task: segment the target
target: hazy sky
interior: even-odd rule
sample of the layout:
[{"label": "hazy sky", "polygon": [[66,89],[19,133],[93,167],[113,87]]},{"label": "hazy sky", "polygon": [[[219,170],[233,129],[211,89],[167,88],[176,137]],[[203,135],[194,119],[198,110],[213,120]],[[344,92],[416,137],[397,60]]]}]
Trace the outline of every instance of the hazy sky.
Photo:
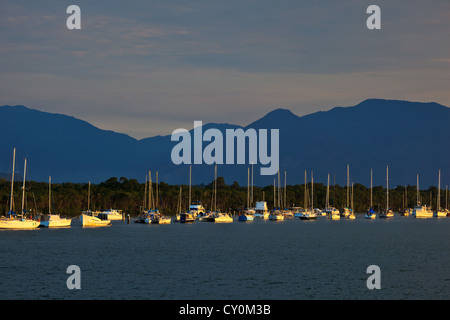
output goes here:
[{"label": "hazy sky", "polygon": [[[44,111],[68,114],[87,121],[101,128],[125,133],[138,138],[170,133],[177,128],[192,128],[194,120],[247,125],[277,107],[287,108],[299,115],[341,106],[351,106],[369,98],[385,98],[427,102],[434,101],[450,107],[450,0],[349,1],[247,0],[83,1],[6,1],[0,3],[0,105],[24,105]],[[66,9],[71,3],[81,7],[81,30],[68,30]],[[371,3],[381,7],[381,30],[368,30],[366,9]]]}]

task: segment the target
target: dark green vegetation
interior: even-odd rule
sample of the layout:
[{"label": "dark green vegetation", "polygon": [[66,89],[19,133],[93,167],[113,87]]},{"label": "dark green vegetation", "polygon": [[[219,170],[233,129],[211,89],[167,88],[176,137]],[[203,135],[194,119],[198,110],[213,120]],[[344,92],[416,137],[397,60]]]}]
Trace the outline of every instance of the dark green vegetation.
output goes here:
[{"label": "dark green vegetation", "polygon": [[[99,184],[91,184],[90,210],[105,210],[109,208],[120,209],[132,215],[138,215],[144,203],[145,184],[133,179],[113,177]],[[88,183],[61,183],[52,185],[52,212],[61,214],[65,216],[77,216],[88,207]],[[236,182],[230,185],[225,184],[224,177],[217,177],[217,207],[224,211],[238,210],[247,206],[247,186],[241,186]],[[176,214],[180,188],[182,186],[182,209],[184,210],[188,208],[189,185],[170,185],[161,181],[158,186],[160,209],[167,214]],[[26,208],[35,212],[48,213],[48,183],[28,181],[26,189]],[[390,207],[397,211],[407,206],[411,207],[416,204],[416,186],[407,186],[407,201],[404,205],[405,186],[399,186],[389,190]],[[354,204],[356,212],[365,212],[370,204],[370,189],[358,183],[354,185]],[[192,200],[201,200],[207,209],[211,208],[213,186],[212,182],[207,185],[198,185],[192,186]],[[287,206],[303,207],[304,191],[304,185],[288,185],[286,189],[286,200]],[[330,186],[330,205],[340,208],[345,207],[347,202],[347,186]],[[253,202],[264,200],[268,202],[269,209],[273,208],[274,198],[274,191],[273,184],[265,187],[253,187]],[[0,212],[3,216],[9,209],[10,181],[0,177]],[[314,207],[324,208],[325,204],[327,186],[320,183],[314,183]],[[386,189],[377,185],[373,190],[373,205],[375,210],[386,208]],[[431,187],[427,190],[421,190],[420,195],[423,203],[429,205],[431,200],[432,209],[436,208],[437,187]],[[20,211],[22,194],[21,187],[21,182],[17,181],[14,185],[14,206],[16,212]],[[445,207],[446,203],[445,190],[441,190],[441,206]],[[153,182],[153,198],[156,192],[156,184]],[[284,192],[282,187],[282,200],[282,204],[284,199]]]}]

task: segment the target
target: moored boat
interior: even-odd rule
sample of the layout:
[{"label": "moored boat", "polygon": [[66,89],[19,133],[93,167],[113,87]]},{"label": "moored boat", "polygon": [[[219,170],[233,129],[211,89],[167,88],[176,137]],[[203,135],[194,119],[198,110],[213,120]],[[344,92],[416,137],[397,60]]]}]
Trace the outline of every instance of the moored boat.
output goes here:
[{"label": "moored boat", "polygon": [[214,212],[212,215],[213,218],[215,223],[232,223],[233,221],[233,219],[229,214],[220,212]]},{"label": "moored boat", "polygon": [[43,227],[70,227],[71,225],[72,219],[66,218],[61,218],[59,214],[44,214],[46,215],[41,215],[40,220],[40,226]]},{"label": "moored boat", "polygon": [[15,147],[13,150],[13,166],[11,184],[10,207],[10,211],[8,212],[6,217],[2,217],[0,220],[0,229],[34,229],[40,226],[40,222],[39,221],[27,218],[23,215],[27,212],[25,212],[25,191],[26,169],[27,159],[25,159],[24,170],[24,175],[22,191],[22,207],[21,214],[17,215],[13,210],[14,197],[13,194],[14,173],[15,169]]},{"label": "moored boat", "polygon": [[106,217],[103,218],[94,216],[92,212],[90,211],[85,211],[80,215],[80,219],[82,226],[91,227],[105,226],[109,226],[111,225],[111,221],[107,219],[106,218]]},{"label": "moored boat", "polygon": [[280,211],[281,210],[275,210],[271,211],[268,217],[269,220],[276,221],[282,221],[286,218],[285,217]]},{"label": "moored boat", "polygon": [[51,197],[51,175],[49,178],[49,213],[47,214],[41,215],[40,220],[40,227],[70,227],[71,225],[72,220],[67,218],[61,218],[59,214],[52,214]]},{"label": "moored boat", "polygon": [[433,213],[431,209],[425,205],[421,205],[420,197],[419,180],[419,176],[417,173],[417,203],[414,207],[412,214],[412,216],[416,217],[417,218],[429,218],[433,217]]},{"label": "moored boat", "polygon": [[90,206],[90,182],[89,180],[88,189],[88,209],[87,211],[83,211],[81,215],[80,214],[80,219],[82,226],[92,227],[103,226],[107,226],[111,225],[111,221],[107,219],[107,215],[99,215],[97,218],[95,215],[89,208]]},{"label": "moored boat", "polygon": [[103,214],[107,215],[108,219],[111,220],[123,220],[123,215],[122,210],[114,209],[111,208],[101,212]]},{"label": "moored boat", "polygon": [[268,219],[269,213],[268,207],[267,206],[267,202],[263,201],[258,201],[257,203],[256,201],[254,217],[256,218],[263,219]]}]

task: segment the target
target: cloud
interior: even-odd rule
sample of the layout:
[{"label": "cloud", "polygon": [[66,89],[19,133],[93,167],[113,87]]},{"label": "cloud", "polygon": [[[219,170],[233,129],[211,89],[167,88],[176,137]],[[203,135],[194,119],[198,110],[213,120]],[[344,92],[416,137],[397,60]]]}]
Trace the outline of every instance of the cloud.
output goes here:
[{"label": "cloud", "polygon": [[275,2],[270,0],[214,1],[199,0],[175,1],[135,1],[128,3],[117,1],[78,1],[82,14],[82,30],[67,30],[65,4],[48,1],[2,2],[0,13],[0,70],[2,104],[25,104],[49,111],[67,113],[98,124],[105,128],[111,123],[111,129],[118,128],[139,138],[169,133],[179,125],[187,128],[196,120],[247,124],[276,107],[288,107],[300,115],[341,105],[352,105],[371,97],[434,101],[450,106],[448,90],[450,43],[449,1],[435,1],[432,6],[422,1],[378,1],[382,11],[382,30],[370,32],[365,26],[369,1],[287,1]]}]

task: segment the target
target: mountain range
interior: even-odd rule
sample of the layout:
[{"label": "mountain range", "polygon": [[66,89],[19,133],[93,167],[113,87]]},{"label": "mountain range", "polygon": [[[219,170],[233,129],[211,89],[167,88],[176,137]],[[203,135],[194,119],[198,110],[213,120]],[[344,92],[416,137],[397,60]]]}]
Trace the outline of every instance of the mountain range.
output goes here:
[{"label": "mountain range", "polygon": [[[438,183],[438,170],[441,169],[441,188],[450,183],[450,152],[448,140],[450,136],[450,108],[434,102],[427,103],[396,100],[368,99],[354,106],[333,108],[328,111],[322,111],[299,117],[287,109],[275,109],[254,122],[244,127],[222,123],[203,124],[203,132],[208,128],[216,128],[225,133],[225,129],[279,129],[279,151],[281,180],[284,185],[284,171],[287,176],[287,184],[303,184],[305,169],[309,176],[314,172],[314,182],[326,183],[328,172],[331,177],[331,183],[346,185],[347,163],[350,169],[350,181],[370,186],[370,171],[372,167],[374,184],[386,186],[386,166],[389,166],[389,187],[416,183],[416,175],[419,174],[421,189]],[[0,115],[3,133],[0,142],[0,176],[9,176],[12,169],[12,149],[17,148],[16,172],[23,172],[23,158],[28,158],[28,180],[47,181],[50,174],[53,182],[100,182],[112,177],[133,178],[143,182],[148,171],[152,170],[152,180],[156,181],[154,174],[158,170],[159,180],[171,184],[189,184],[189,165],[174,165],[171,160],[171,150],[179,142],[171,141],[171,135],[152,137],[138,140],[125,134],[100,129],[86,122],[67,115],[48,113],[21,106],[0,106]],[[218,165],[218,176],[223,176],[227,185],[236,181],[241,185],[247,185],[247,170],[250,165],[228,165]],[[214,165],[192,165],[192,184],[210,183],[214,177]],[[259,165],[254,165],[254,185],[272,185],[275,176],[259,176]]]}]

